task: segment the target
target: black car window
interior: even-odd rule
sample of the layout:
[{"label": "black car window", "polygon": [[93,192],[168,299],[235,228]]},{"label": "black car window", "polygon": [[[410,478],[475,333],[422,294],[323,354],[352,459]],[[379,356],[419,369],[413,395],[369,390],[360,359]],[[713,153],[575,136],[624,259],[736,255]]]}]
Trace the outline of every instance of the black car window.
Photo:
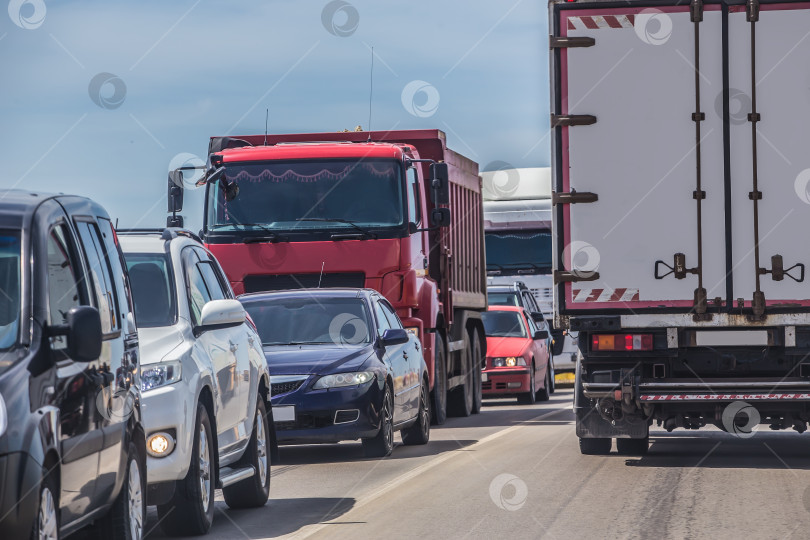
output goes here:
[{"label": "black car window", "polygon": [[136,320],[138,327],[153,327],[172,326],[176,321],[176,297],[170,272],[171,268],[168,257],[165,253],[128,253],[125,257],[134,299]]},{"label": "black car window", "polygon": [[[70,254],[74,253],[71,237],[64,225],[55,226],[49,235],[47,247],[48,265],[48,287],[49,325],[61,325],[66,324],[68,310],[81,304],[80,294],[78,285],[79,275],[76,263]],[[66,336],[52,337],[52,348],[57,349],[64,349],[67,345]]]},{"label": "black car window", "polygon": [[208,260],[203,260],[197,264],[197,265],[202,275],[209,293],[211,300],[217,300],[229,298],[224,286],[217,274],[212,261]]},{"label": "black car window", "polygon": [[421,224],[421,202],[418,178],[417,172],[415,167],[410,167],[407,172],[408,184],[407,193],[408,199],[409,221],[418,225]]},{"label": "black car window", "polygon": [[112,277],[112,272],[106,247],[103,243],[98,227],[93,223],[80,221],[76,223],[82,246],[89,268],[90,284],[101,317],[102,333],[108,334],[120,328],[120,318],[118,306],[118,299]]},{"label": "black car window", "polygon": [[192,322],[195,326],[199,324],[202,310],[205,304],[212,299],[198,264],[199,259],[192,249],[188,248],[183,250],[183,264],[187,282],[189,306],[192,318]]},{"label": "black car window", "polygon": [[386,301],[382,300],[379,302],[388,320],[389,324],[391,328],[400,329],[404,328],[399,318],[396,314],[392,307],[386,302]]},{"label": "black car window", "polygon": [[378,334],[381,338],[385,331],[386,330],[393,328],[388,320],[386,315],[382,308],[381,304],[378,299],[374,299],[373,303],[378,324]]},{"label": "black car window", "polygon": [[21,280],[20,273],[21,245],[19,231],[0,230],[0,349],[10,348],[17,340],[19,331],[20,317]]}]

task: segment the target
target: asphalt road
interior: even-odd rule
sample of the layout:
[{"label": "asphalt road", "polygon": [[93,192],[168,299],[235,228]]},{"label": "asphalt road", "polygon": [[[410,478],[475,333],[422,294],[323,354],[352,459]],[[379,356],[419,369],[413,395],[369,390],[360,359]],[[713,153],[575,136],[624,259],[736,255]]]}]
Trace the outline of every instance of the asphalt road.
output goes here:
[{"label": "asphalt road", "polygon": [[[581,456],[574,431],[570,389],[559,389],[548,403],[520,407],[513,401],[485,402],[484,412],[470,418],[452,418],[442,427],[432,429],[430,445],[422,447],[397,446],[389,459],[365,460],[359,443],[281,448],[282,463],[273,467],[270,502],[262,509],[231,511],[218,496],[214,526],[208,539],[321,538],[551,538],[750,538],[800,539],[810,537],[810,433],[758,431],[745,440],[719,431],[653,431],[650,450],[646,457],[606,456]],[[163,538],[154,510],[150,509],[147,528],[152,539]]]}]

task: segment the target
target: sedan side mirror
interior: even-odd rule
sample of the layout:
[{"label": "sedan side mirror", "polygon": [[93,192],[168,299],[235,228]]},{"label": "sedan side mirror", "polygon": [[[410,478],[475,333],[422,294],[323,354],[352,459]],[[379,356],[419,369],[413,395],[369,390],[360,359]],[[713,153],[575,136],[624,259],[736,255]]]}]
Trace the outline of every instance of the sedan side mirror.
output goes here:
[{"label": "sedan side mirror", "polygon": [[195,328],[195,332],[200,333],[205,331],[238,326],[242,324],[246,321],[246,312],[243,306],[239,301],[231,299],[223,299],[219,300],[212,300],[204,305],[200,317],[200,324]]},{"label": "sedan side mirror", "polygon": [[404,344],[409,341],[409,336],[407,330],[396,328],[398,329],[389,329],[385,330],[381,339],[382,346],[391,346],[395,345]]},{"label": "sedan side mirror", "polygon": [[534,335],[533,338],[535,340],[543,340],[548,339],[549,335],[548,331],[544,330],[537,330]]},{"label": "sedan side mirror", "polygon": [[67,353],[74,362],[89,362],[100,358],[102,346],[102,336],[101,321],[99,312],[95,307],[87,306],[78,306],[70,309],[67,315],[67,324],[48,327],[49,336],[67,336]]}]

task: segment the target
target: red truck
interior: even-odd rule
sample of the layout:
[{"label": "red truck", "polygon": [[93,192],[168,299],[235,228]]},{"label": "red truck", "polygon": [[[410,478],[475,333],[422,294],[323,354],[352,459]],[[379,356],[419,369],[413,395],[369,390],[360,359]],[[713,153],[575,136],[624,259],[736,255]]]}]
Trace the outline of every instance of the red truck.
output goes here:
[{"label": "red truck", "polygon": [[[447,415],[466,416],[479,411],[481,404],[481,375],[486,349],[481,313],[487,308],[481,186],[477,163],[447,148],[445,134],[438,130],[387,131],[214,137],[210,139],[207,171],[198,183],[206,186],[203,241],[221,263],[236,294],[273,290],[324,287],[364,287],[378,290],[392,303],[406,328],[420,337],[430,375],[434,424],[442,424]],[[182,170],[169,174],[169,225],[182,223]]]}]

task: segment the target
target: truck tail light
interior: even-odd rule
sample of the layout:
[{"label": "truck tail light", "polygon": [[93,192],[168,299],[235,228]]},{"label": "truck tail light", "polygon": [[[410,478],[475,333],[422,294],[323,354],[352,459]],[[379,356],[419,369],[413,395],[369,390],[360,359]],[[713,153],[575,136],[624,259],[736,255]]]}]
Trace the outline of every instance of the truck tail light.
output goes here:
[{"label": "truck tail light", "polygon": [[592,351],[646,351],[653,350],[653,338],[652,334],[594,334],[592,337]]}]

